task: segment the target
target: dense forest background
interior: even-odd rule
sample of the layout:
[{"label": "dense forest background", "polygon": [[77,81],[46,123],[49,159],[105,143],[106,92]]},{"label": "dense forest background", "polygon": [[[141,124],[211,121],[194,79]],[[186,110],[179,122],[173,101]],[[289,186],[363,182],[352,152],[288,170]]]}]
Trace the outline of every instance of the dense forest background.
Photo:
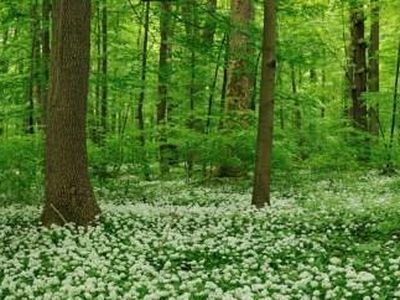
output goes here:
[{"label": "dense forest background", "polygon": [[[254,168],[256,124],[260,84],[263,1],[245,3],[223,0],[144,2],[107,0],[92,2],[90,82],[87,123],[90,171],[96,182],[124,176],[140,179],[177,178],[199,181],[217,177],[249,177]],[[296,180],[293,173],[300,169],[319,173],[398,165],[399,126],[395,119],[394,89],[399,38],[398,15],[400,4],[395,1],[306,1],[287,0],[278,2],[277,57],[274,126],[273,177]],[[50,44],[51,4],[48,0],[17,1],[7,0],[0,3],[0,167],[0,196],[3,201],[30,200],[41,197],[43,175],[44,105],[48,90]],[[356,39],[354,14],[362,14],[362,43],[365,53],[365,86],[361,98],[365,106],[361,122],[353,113],[351,70],[354,65],[352,42]],[[378,64],[378,84],[371,84],[371,75]],[[373,49],[374,30],[378,30],[378,51]]]},{"label": "dense forest background", "polygon": [[263,299],[384,299],[400,299],[400,179],[396,171],[399,166],[400,124],[398,118],[398,98],[400,66],[400,0],[168,0],[150,1],[124,0],[0,0],[0,299],[176,299],[180,300]]}]

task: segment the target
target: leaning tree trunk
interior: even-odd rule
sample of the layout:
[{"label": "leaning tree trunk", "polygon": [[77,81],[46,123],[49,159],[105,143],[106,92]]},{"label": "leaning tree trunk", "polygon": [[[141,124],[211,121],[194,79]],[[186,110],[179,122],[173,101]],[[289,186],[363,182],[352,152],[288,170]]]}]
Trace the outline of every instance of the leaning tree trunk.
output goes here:
[{"label": "leaning tree trunk", "polygon": [[89,179],[85,129],[89,71],[90,41],[90,0],[59,0],[53,2],[53,24],[51,58],[50,91],[47,108],[46,157],[45,191],[46,195],[46,202],[41,218],[43,225],[48,226],[55,224],[62,225],[69,222],[85,226],[92,222],[100,212],[99,207],[96,202]]},{"label": "leaning tree trunk", "polygon": [[270,204],[271,165],[273,133],[273,120],[274,96],[276,60],[275,56],[276,36],[276,13],[275,0],[265,0],[264,5],[264,23],[263,46],[262,70],[260,104],[258,126],[256,150],[256,156],[254,182],[252,200],[252,204],[259,208]]}]

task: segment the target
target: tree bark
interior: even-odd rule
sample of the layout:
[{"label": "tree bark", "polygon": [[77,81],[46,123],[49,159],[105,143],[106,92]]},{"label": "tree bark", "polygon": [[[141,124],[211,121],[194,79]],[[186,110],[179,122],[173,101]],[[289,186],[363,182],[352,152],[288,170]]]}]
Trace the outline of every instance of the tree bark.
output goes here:
[{"label": "tree bark", "polygon": [[143,149],[142,150],[144,154],[143,159],[144,157],[144,163],[143,165],[144,169],[144,173],[146,180],[150,180],[150,173],[148,169],[147,156],[145,147],[146,143],[145,132],[144,133],[145,128],[145,124],[144,117],[143,108],[145,100],[145,94],[147,71],[147,57],[148,47],[149,25],[150,3],[148,0],[144,5],[145,6],[144,17],[144,33],[143,42],[141,74],[141,81],[142,85],[140,93],[139,98],[137,109],[137,117],[139,132],[139,142]]},{"label": "tree bark", "polygon": [[150,1],[145,3],[144,26],[144,34],[143,41],[141,75],[142,87],[140,92],[137,110],[138,127],[140,131],[140,138],[139,138],[141,146],[143,147],[145,146],[144,125],[144,120],[143,107],[145,99],[145,90],[147,71],[147,55],[148,45],[149,25],[149,21]]},{"label": "tree bark", "polygon": [[46,196],[46,202],[41,218],[43,225],[48,226],[54,224],[63,225],[68,222],[85,226],[92,222],[100,212],[99,207],[96,202],[89,179],[85,129],[89,71],[90,45],[90,0],[59,0],[53,2],[53,23],[51,57],[50,92],[47,109],[46,156],[45,192]]},{"label": "tree bark", "polygon": [[[254,18],[254,9],[252,0],[231,0],[231,16],[230,51],[228,73],[227,94],[225,108],[228,117],[227,128],[232,127],[233,124],[239,124],[243,126],[247,126],[248,122],[248,117],[253,85],[255,49],[252,44],[251,33],[251,25]],[[237,121],[228,119],[235,119],[239,118],[239,123]]]},{"label": "tree bark", "polygon": [[167,122],[168,86],[170,74],[170,63],[171,47],[169,39],[170,33],[170,21],[171,5],[167,0],[160,3],[161,8],[160,25],[160,35],[161,37],[159,55],[159,74],[158,93],[157,116],[157,125],[159,126],[160,160],[160,168],[161,176],[166,175],[169,171],[167,139],[165,128]]},{"label": "tree bark", "polygon": [[368,129],[367,122],[367,106],[362,94],[366,92],[366,76],[367,72],[366,63],[366,44],[364,36],[364,14],[362,4],[353,4],[351,8],[351,56],[352,62],[351,87],[352,106],[350,110],[351,115],[355,128],[365,131]]},{"label": "tree bark", "polygon": [[264,22],[263,45],[262,70],[259,117],[258,122],[255,169],[253,191],[252,200],[252,204],[259,208],[270,204],[271,167],[273,132],[274,89],[275,87],[275,78],[276,60],[275,56],[276,40],[276,13],[275,0],[264,0]]}]

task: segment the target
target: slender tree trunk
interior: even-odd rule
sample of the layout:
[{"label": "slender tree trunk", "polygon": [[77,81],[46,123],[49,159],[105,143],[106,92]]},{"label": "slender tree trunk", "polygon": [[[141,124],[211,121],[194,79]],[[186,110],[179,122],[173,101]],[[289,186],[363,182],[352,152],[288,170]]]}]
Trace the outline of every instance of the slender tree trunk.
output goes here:
[{"label": "slender tree trunk", "polygon": [[40,102],[41,102],[42,112],[42,121],[45,126],[46,124],[46,107],[48,96],[49,81],[50,49],[50,35],[51,13],[51,0],[43,0],[42,5],[42,34],[41,38],[42,50],[42,60],[41,88],[42,92],[41,94],[42,98]]},{"label": "slender tree trunk", "polygon": [[[283,99],[283,97],[280,97],[279,102],[279,120],[280,128],[282,131],[285,130],[285,110]],[[276,87],[282,86],[283,82],[282,81],[282,75],[283,65],[282,63],[277,67],[276,72]],[[277,35],[276,39],[278,39],[278,32]]]},{"label": "slender tree trunk", "polygon": [[262,53],[261,50],[257,56],[257,57],[254,68],[253,81],[253,85],[251,95],[250,105],[249,108],[253,111],[257,110],[256,109],[256,100],[257,92],[256,94],[257,84],[257,77]]},{"label": "slender tree trunk", "polygon": [[[9,66],[9,62],[7,58],[3,55],[0,55],[0,75],[3,75],[8,73]],[[4,32],[2,36],[2,42],[0,50],[0,54],[3,54],[6,50],[8,43],[9,31],[8,27]],[[3,118],[0,118],[0,136],[5,135],[7,126]],[[0,98],[2,98],[5,96],[4,91],[4,87],[2,82],[0,82]]]},{"label": "slender tree trunk", "polygon": [[160,160],[160,167],[161,177],[169,173],[169,160],[168,158],[169,152],[166,133],[167,113],[168,86],[170,74],[170,59],[171,47],[169,39],[170,33],[170,22],[171,4],[167,1],[159,3],[161,7],[160,26],[160,32],[161,38],[159,56],[159,74],[158,93],[157,116],[157,124],[159,127]]},{"label": "slender tree trunk", "polygon": [[297,87],[296,76],[295,67],[293,66],[291,66],[291,83],[292,91],[294,99],[294,126],[296,129],[296,130],[300,131],[302,127],[301,112],[301,110],[297,94]]},{"label": "slender tree trunk", "polygon": [[[371,25],[370,36],[369,59],[369,78],[368,82],[369,86],[368,88],[370,93],[378,94],[380,89],[380,85],[379,80],[380,76],[379,67],[379,47],[380,41],[379,34],[380,36],[379,13],[379,0],[371,0]],[[369,125],[370,133],[377,136],[379,133],[379,103],[375,102],[374,104],[370,105],[369,113],[370,117],[370,123]]]},{"label": "slender tree trunk", "polygon": [[143,104],[144,106],[145,96],[146,79],[147,73],[147,57],[148,45],[149,27],[149,23],[150,1],[145,3],[144,26],[143,48],[142,51],[142,65],[141,74],[142,88],[139,97],[137,112],[138,127],[140,131],[140,136],[139,138],[141,146],[144,147],[145,146],[144,123]]},{"label": "slender tree trunk", "polygon": [[[199,33],[197,29],[199,27],[198,20],[196,2],[192,0],[188,1],[187,5],[183,6],[185,22],[185,26],[187,38],[189,42],[190,57],[189,61],[190,69],[189,98],[189,117],[187,123],[189,129],[194,130],[195,128],[195,104],[197,101],[198,85],[196,76],[197,60],[196,45],[201,41],[197,38]],[[194,162],[194,150],[189,143],[188,145],[187,154],[187,176],[189,180],[193,174]]]},{"label": "slender tree trunk", "polygon": [[38,0],[32,0],[31,5],[31,47],[30,68],[30,72],[29,81],[27,85],[27,94],[28,112],[26,122],[26,133],[33,134],[35,130],[34,128],[35,124],[34,111],[35,113],[35,99],[37,99],[39,103],[42,98],[41,97],[40,83],[39,72],[40,68],[38,67],[40,62],[40,21],[38,13]]},{"label": "slender tree trunk", "polygon": [[226,41],[226,35],[224,35],[223,39],[222,39],[220,48],[219,49],[215,68],[214,73],[213,79],[208,100],[207,113],[207,119],[206,123],[205,132],[207,134],[209,134],[211,130],[211,126],[212,110],[213,108],[215,91],[218,79],[219,70],[220,66],[220,62],[222,54]]},{"label": "slender tree trunk", "polygon": [[108,13],[108,9],[106,0],[102,0],[101,17],[101,71],[101,89],[100,112],[100,144],[103,144],[107,134],[107,117],[108,105],[107,101],[108,95]]},{"label": "slender tree trunk", "polygon": [[392,114],[390,130],[390,135],[388,149],[388,155],[387,164],[385,170],[388,173],[393,173],[394,167],[392,160],[392,150],[394,142],[394,134],[396,125],[397,109],[398,91],[399,87],[400,69],[400,39],[399,41],[397,55],[397,60],[395,77],[394,88],[393,97],[392,110]]},{"label": "slender tree trunk", "polygon": [[89,180],[85,130],[89,72],[90,46],[90,0],[81,1],[59,0],[53,2],[53,23],[51,57],[50,94],[47,109],[46,154],[46,172],[45,176],[46,186],[46,202],[41,218],[43,225],[48,226],[54,224],[63,225],[70,222],[85,226],[92,222],[100,212],[99,207],[96,202]]},{"label": "slender tree trunk", "polygon": [[271,167],[273,132],[273,120],[274,98],[275,75],[276,63],[275,53],[276,41],[276,13],[275,0],[264,0],[264,23],[263,46],[262,69],[260,100],[260,104],[258,125],[256,149],[256,156],[252,204],[259,208],[270,204]]},{"label": "slender tree trunk", "polygon": [[225,113],[226,94],[227,90],[228,74],[229,54],[229,36],[227,36],[227,40],[225,48],[224,60],[223,69],[223,77],[221,89],[221,93],[220,110],[221,116],[219,124],[219,128],[222,128],[224,123],[225,115],[226,111]]},{"label": "slender tree trunk", "polygon": [[137,118],[139,131],[139,142],[143,149],[142,150],[144,153],[144,173],[146,180],[150,180],[150,173],[148,169],[147,162],[147,156],[145,152],[145,146],[146,142],[145,135],[145,125],[143,109],[144,104],[145,100],[145,94],[147,71],[147,59],[148,47],[149,25],[150,2],[148,0],[144,5],[145,6],[144,19],[144,35],[143,39],[142,62],[141,77],[142,87],[140,92],[137,110]]}]

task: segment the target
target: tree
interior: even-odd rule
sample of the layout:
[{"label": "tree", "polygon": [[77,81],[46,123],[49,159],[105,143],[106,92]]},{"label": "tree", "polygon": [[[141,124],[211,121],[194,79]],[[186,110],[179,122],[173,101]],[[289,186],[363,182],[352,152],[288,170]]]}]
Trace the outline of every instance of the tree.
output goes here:
[{"label": "tree", "polygon": [[89,71],[90,41],[90,0],[60,0],[53,2],[53,23],[51,57],[50,88],[47,109],[45,193],[46,199],[45,206],[41,218],[43,225],[48,226],[52,224],[62,225],[68,222],[86,226],[101,212],[96,202],[89,179],[85,129]]},{"label": "tree", "polygon": [[27,96],[28,112],[26,118],[26,127],[25,129],[26,133],[33,134],[35,130],[34,128],[35,124],[35,118],[34,114],[35,106],[35,98],[39,101],[41,100],[41,86],[39,80],[39,72],[40,68],[37,66],[40,62],[40,30],[39,23],[40,25],[40,20],[38,16],[38,1],[34,0],[31,4],[31,37],[30,70],[29,80],[27,86]]},{"label": "tree", "polygon": [[[379,17],[379,0],[371,0],[371,23],[370,36],[369,59],[369,70],[368,91],[371,93],[378,93],[380,88],[380,84],[379,80],[380,76],[379,67],[379,46],[380,40],[379,36],[380,32]],[[369,112],[370,118],[369,130],[372,134],[377,135],[379,134],[379,107],[378,103],[374,103],[374,104],[370,106]]]},{"label": "tree", "polygon": [[[143,47],[142,51],[141,72],[141,76],[142,86],[140,91],[139,98],[137,106],[137,118],[139,133],[139,142],[143,149],[142,151],[145,151],[146,140],[145,137],[145,122],[143,108],[145,100],[145,91],[147,72],[148,47],[149,33],[149,27],[150,23],[149,21],[150,7],[150,3],[148,0],[145,4],[144,22],[143,26],[144,28]],[[150,179],[150,176],[147,164],[147,156],[145,152],[143,156],[144,164],[144,174],[146,179]]]},{"label": "tree", "polygon": [[274,99],[276,60],[275,56],[276,40],[276,9],[274,0],[264,0],[264,22],[263,45],[262,68],[260,103],[258,124],[256,150],[256,156],[254,180],[252,200],[252,204],[259,208],[263,207],[265,203],[270,204],[271,165],[273,133],[273,121]]},{"label": "tree", "polygon": [[[251,39],[251,26],[254,15],[253,0],[231,0],[231,17],[230,15],[231,29],[229,43],[229,56],[228,75],[227,90],[225,108],[227,116],[239,117],[241,125],[246,125],[246,114],[250,106],[251,94],[253,85],[254,61],[254,48]],[[229,121],[227,126],[230,127]]]},{"label": "tree", "polygon": [[362,94],[366,92],[366,76],[367,72],[366,63],[366,44],[364,34],[365,29],[364,22],[364,13],[362,4],[357,0],[356,3],[352,3],[350,8],[351,12],[351,41],[350,52],[352,68],[351,67],[350,79],[352,106],[350,110],[350,114],[355,127],[363,131],[367,131],[368,128],[367,123],[367,106]]},{"label": "tree", "polygon": [[103,144],[107,133],[107,116],[108,106],[107,102],[108,94],[108,25],[108,13],[107,4],[106,0],[102,0],[101,19],[101,44],[102,49],[101,62],[101,93],[100,116],[100,143]]},{"label": "tree", "polygon": [[170,58],[171,54],[170,35],[171,28],[170,23],[171,3],[164,1],[160,3],[161,8],[160,25],[160,35],[161,37],[159,55],[159,75],[158,92],[157,115],[157,125],[161,127],[164,130],[159,130],[160,154],[160,170],[162,176],[169,172],[169,161],[168,157],[170,153],[169,145],[167,143],[167,138],[165,133],[165,129],[167,121],[168,90],[168,86],[170,75]]}]

